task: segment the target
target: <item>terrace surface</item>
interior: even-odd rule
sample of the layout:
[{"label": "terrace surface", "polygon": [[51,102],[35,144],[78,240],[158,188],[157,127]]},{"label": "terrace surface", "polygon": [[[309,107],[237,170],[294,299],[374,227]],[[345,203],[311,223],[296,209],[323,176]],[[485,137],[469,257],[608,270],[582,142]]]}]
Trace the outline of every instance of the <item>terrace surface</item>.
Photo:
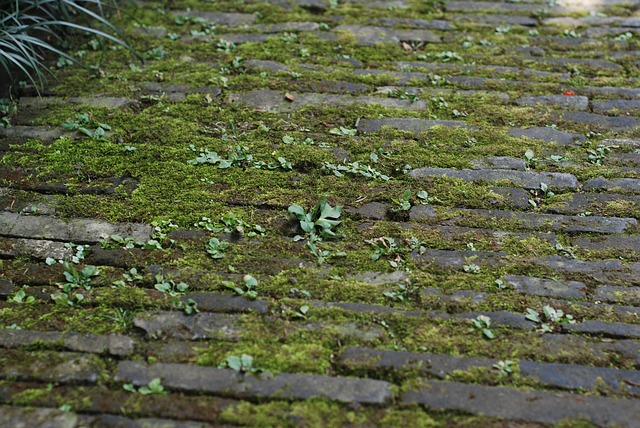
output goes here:
[{"label": "terrace surface", "polygon": [[282,0],[210,1],[180,0],[127,4],[114,18],[144,59],[140,62],[124,50],[85,39],[70,49],[94,68],[88,71],[58,63],[56,80],[38,97],[26,87],[18,95],[18,111],[0,131],[0,427],[414,426],[507,427],[565,426],[640,427],[640,17],[638,0],[576,1],[366,1]]}]

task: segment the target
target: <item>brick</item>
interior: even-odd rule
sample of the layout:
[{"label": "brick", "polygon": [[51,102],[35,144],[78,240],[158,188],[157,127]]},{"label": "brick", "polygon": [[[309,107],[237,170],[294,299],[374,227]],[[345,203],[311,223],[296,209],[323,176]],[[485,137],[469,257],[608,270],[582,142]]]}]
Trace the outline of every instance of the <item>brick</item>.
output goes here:
[{"label": "brick", "polygon": [[93,353],[108,353],[112,355],[123,356],[132,354],[134,350],[135,344],[134,340],[128,336],[114,335],[101,336],[90,334],[83,334],[72,332],[44,332],[24,330],[0,330],[0,346],[9,348],[13,348],[41,343],[58,346],[62,346],[66,349],[71,351]]},{"label": "brick", "polygon": [[320,397],[341,402],[380,405],[388,403],[393,397],[389,383],[376,380],[282,373],[274,376],[266,374],[259,376],[244,374],[228,369],[220,369],[179,364],[168,364],[160,363],[148,366],[134,361],[123,361],[119,363],[115,380],[119,382],[130,382],[136,385],[147,385],[153,378],[161,378],[164,386],[168,388],[181,391],[213,394],[241,398],[263,398],[297,400],[304,400]]},{"label": "brick", "polygon": [[622,370],[610,368],[591,367],[587,366],[555,363],[551,364],[544,364],[528,361],[520,361],[519,366],[521,375],[532,377],[545,386],[575,390],[579,389],[594,390],[598,388],[600,382],[604,382],[608,387],[618,392],[631,392],[635,394],[640,393],[640,387],[632,385],[640,385],[640,372],[629,370]]},{"label": "brick", "polygon": [[51,408],[32,408],[8,406],[0,406],[0,426],[15,428],[79,428],[82,426],[79,422],[79,416],[74,413]]},{"label": "brick", "polygon": [[377,42],[388,42],[399,43],[400,41],[411,42],[438,43],[441,41],[439,36],[427,29],[401,30],[397,30],[384,27],[379,27],[359,25],[339,25],[332,30],[336,33],[343,32],[353,34],[358,42],[363,45],[373,45]]},{"label": "brick", "polygon": [[507,134],[515,138],[527,137],[533,139],[556,143],[560,145],[572,145],[577,143],[586,141],[586,138],[582,135],[569,133],[546,127],[534,127],[526,129],[518,128],[511,129]]},{"label": "brick", "polygon": [[[528,27],[533,27],[538,25],[537,19],[525,16],[509,15],[487,14],[482,14],[482,20],[478,21],[478,15],[463,13],[452,13],[448,12],[447,16],[450,21],[456,22],[461,21],[465,23],[469,22],[475,25],[490,27],[503,24],[527,26]],[[464,8],[462,11],[466,11]]]},{"label": "brick", "polygon": [[48,257],[52,257],[56,259],[67,259],[72,255],[72,251],[65,247],[63,243],[54,241],[31,239],[22,239],[4,238],[2,246],[0,249],[0,256],[5,257],[12,257],[26,256],[44,260]]},{"label": "brick", "polygon": [[580,395],[568,393],[513,389],[515,388],[474,385],[442,381],[426,381],[401,395],[401,402],[405,404],[422,404],[434,410],[449,410],[460,411],[505,419],[550,424],[584,419],[600,426],[617,426],[635,427],[640,419],[640,403],[636,400]]},{"label": "brick", "polygon": [[549,280],[547,279],[524,276],[511,275],[506,275],[504,278],[506,282],[513,286],[515,290],[521,293],[542,296],[573,299],[581,299],[585,297],[586,286],[583,282],[575,281]]},{"label": "brick", "polygon": [[586,181],[583,189],[587,191],[596,190],[614,191],[619,190],[631,192],[640,192],[640,179],[624,178],[614,179],[610,180],[600,177]]},{"label": "brick", "polygon": [[[636,287],[608,286],[605,285],[597,287],[593,295],[593,299],[598,301],[628,304],[636,306],[640,306],[640,289]],[[639,246],[636,250],[640,250]]]},{"label": "brick", "polygon": [[380,25],[394,27],[401,27],[425,29],[430,29],[442,31],[452,30],[453,28],[449,22],[444,20],[435,20],[429,21],[421,19],[401,18],[381,18],[377,21]]},{"label": "brick", "polygon": [[595,237],[577,237],[572,240],[572,245],[585,249],[599,251],[616,251],[640,253],[640,236],[597,236]]},{"label": "brick", "polygon": [[190,299],[194,300],[197,304],[199,310],[209,312],[253,312],[261,314],[267,313],[268,305],[267,301],[246,299],[245,297],[221,293],[191,293],[182,298],[183,301]]},{"label": "brick", "polygon": [[640,119],[628,116],[619,116],[613,117],[584,112],[569,112],[562,116],[563,120],[585,124],[597,125],[606,128],[612,128],[618,130],[626,130],[635,129],[640,126]]},{"label": "brick", "polygon": [[569,96],[558,95],[554,96],[525,96],[516,100],[515,103],[520,106],[538,106],[549,107],[571,111],[584,111],[588,109],[589,101],[587,97],[581,96]]},{"label": "brick", "polygon": [[206,12],[196,11],[177,11],[173,14],[180,16],[196,18],[201,18],[207,21],[222,25],[235,26],[249,24],[253,24],[256,20],[255,14],[241,13]]},{"label": "brick", "polygon": [[466,181],[482,181],[492,183],[497,183],[503,181],[507,181],[527,189],[539,189],[541,183],[546,183],[551,189],[575,189],[577,186],[577,180],[575,176],[565,173],[554,173],[502,170],[470,170],[468,169],[458,170],[447,168],[419,168],[411,171],[407,175],[413,178],[444,177],[446,176],[460,179]]},{"label": "brick", "polygon": [[596,100],[592,102],[592,109],[594,113],[601,114],[605,114],[634,115],[640,114],[640,100]]},{"label": "brick", "polygon": [[23,238],[53,240],[80,243],[98,243],[102,235],[119,235],[123,237],[130,237],[136,240],[145,242],[151,238],[152,226],[130,223],[108,223],[100,220],[84,219],[73,219],[67,222],[47,216],[24,216],[6,211],[0,213],[0,234],[7,236]]},{"label": "brick", "polygon": [[310,105],[320,106],[324,104],[331,105],[347,106],[361,104],[374,105],[378,104],[384,107],[411,110],[426,110],[426,105],[424,101],[411,102],[410,100],[403,100],[392,98],[385,98],[369,96],[358,96],[354,97],[342,95],[325,94],[315,93],[293,93],[294,100],[291,101],[285,98],[285,94],[281,91],[269,90],[259,90],[244,94],[231,94],[227,102],[245,104],[259,111],[274,112],[285,112],[295,110]]},{"label": "brick", "polygon": [[186,315],[181,312],[159,311],[138,314],[133,321],[134,326],[143,329],[149,337],[156,339],[171,338],[182,340],[200,340],[205,339],[238,340],[242,331],[240,324],[240,315],[228,314],[207,313],[201,312],[194,315]]},{"label": "brick", "polygon": [[586,276],[592,280],[601,283],[626,283],[630,285],[640,285],[640,263],[627,263],[623,264],[620,260],[608,259],[597,261],[590,261],[574,260],[559,256],[548,256],[539,258],[530,259],[529,263],[533,265],[553,270],[559,273]]},{"label": "brick", "polygon": [[471,160],[471,169],[481,170],[482,169],[499,169],[518,170],[522,171],[526,170],[526,165],[524,160],[515,158],[507,157],[486,157],[488,158],[474,159]]},{"label": "brick", "polygon": [[481,315],[489,317],[491,321],[491,325],[494,326],[508,327],[518,329],[531,330],[535,329],[535,324],[527,320],[523,314],[519,314],[506,311],[479,311],[475,312],[471,312],[459,314],[459,317],[469,319],[474,319]]},{"label": "brick", "polygon": [[353,275],[348,275],[348,278],[351,279],[373,285],[393,284],[397,284],[402,283],[407,280],[408,277],[405,271],[394,271],[389,273],[373,272],[368,272],[360,273]]},{"label": "brick", "polygon": [[358,124],[358,131],[364,133],[372,133],[381,129],[385,126],[394,129],[416,133],[419,133],[427,131],[431,128],[436,126],[469,128],[462,121],[452,120],[429,120],[413,118],[384,118],[382,119],[361,119]]},{"label": "brick", "polygon": [[5,379],[32,380],[41,382],[84,383],[92,384],[97,382],[103,370],[101,361],[96,355],[67,352],[44,352],[30,353],[14,350],[2,349],[0,353],[0,378]]},{"label": "brick", "polygon": [[574,332],[617,338],[632,338],[636,339],[640,338],[640,325],[629,324],[591,320],[587,320],[576,324],[562,324],[563,331]]},{"label": "brick", "polygon": [[347,347],[340,356],[339,364],[353,370],[363,369],[368,370],[385,369],[400,370],[413,370],[443,379],[452,372],[458,370],[468,370],[474,367],[490,367],[498,361],[494,359],[471,357],[463,357],[448,355],[381,350],[356,347]]},{"label": "brick", "polygon": [[37,126],[22,126],[19,125],[8,128],[0,128],[0,137],[11,138],[16,138],[20,137],[25,138],[35,138],[47,140],[48,139],[55,139],[63,135],[65,132],[60,128],[51,129],[47,127]]}]

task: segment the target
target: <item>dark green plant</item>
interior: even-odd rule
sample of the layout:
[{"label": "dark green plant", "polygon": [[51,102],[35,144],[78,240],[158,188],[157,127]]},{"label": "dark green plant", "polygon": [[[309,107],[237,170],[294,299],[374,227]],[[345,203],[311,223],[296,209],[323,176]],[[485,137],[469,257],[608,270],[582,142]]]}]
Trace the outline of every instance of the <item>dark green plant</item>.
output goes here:
[{"label": "dark green plant", "polygon": [[58,48],[74,34],[89,34],[112,42],[134,52],[124,39],[123,35],[107,18],[106,10],[117,8],[116,0],[0,0],[0,69],[11,81],[15,81],[18,76],[23,75],[38,88],[45,83],[47,75],[51,73],[46,64],[47,55],[53,54],[61,58],[65,64],[72,63],[86,67],[79,59]]}]

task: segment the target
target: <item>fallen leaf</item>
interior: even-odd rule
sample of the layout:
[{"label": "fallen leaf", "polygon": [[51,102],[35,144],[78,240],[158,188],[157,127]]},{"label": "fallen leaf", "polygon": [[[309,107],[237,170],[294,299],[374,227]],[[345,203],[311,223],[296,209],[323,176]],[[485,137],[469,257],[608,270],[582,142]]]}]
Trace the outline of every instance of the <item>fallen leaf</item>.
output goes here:
[{"label": "fallen leaf", "polygon": [[285,95],[285,99],[291,102],[293,102],[295,100],[295,96],[290,93],[286,93]]},{"label": "fallen leaf", "polygon": [[568,96],[574,96],[575,94],[575,92],[573,91],[565,91],[563,94],[563,95]]}]

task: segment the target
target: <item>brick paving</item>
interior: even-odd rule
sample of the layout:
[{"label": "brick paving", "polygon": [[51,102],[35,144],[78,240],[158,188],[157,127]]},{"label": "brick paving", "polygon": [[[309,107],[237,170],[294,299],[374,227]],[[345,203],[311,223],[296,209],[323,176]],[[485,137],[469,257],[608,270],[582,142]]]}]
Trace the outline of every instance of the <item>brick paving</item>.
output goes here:
[{"label": "brick paving", "polygon": [[[114,18],[144,58],[142,63],[115,48],[98,49],[86,41],[75,47],[96,70],[61,68],[39,98],[29,86],[17,90],[18,112],[0,136],[0,427],[397,426],[565,426],[640,427],[640,105],[639,18],[637,0],[397,1],[254,0],[205,2],[136,2]],[[309,211],[323,198],[342,209],[334,235],[318,241],[322,220],[306,227],[286,211],[294,203]]]}]

